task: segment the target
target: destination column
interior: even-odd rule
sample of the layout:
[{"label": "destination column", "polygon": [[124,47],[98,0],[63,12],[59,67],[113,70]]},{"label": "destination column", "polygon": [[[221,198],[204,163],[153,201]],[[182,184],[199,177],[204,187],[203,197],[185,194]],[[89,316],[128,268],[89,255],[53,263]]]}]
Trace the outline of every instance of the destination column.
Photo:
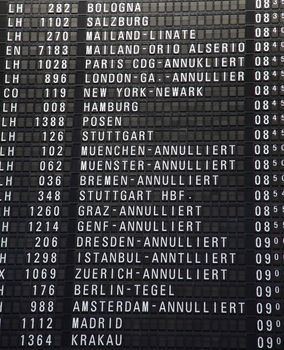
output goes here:
[{"label": "destination column", "polygon": [[[244,167],[245,115],[245,0],[232,2],[109,2],[86,1],[84,70],[81,77],[82,100],[80,172],[78,198],[74,285],[72,307],[72,332],[70,343],[73,347],[91,346],[132,348],[136,346],[147,349],[152,347],[173,348],[184,346],[196,349],[245,349],[247,344],[243,332],[245,326],[246,298],[245,253],[245,190]],[[202,331],[194,326],[205,321],[206,326]]]}]

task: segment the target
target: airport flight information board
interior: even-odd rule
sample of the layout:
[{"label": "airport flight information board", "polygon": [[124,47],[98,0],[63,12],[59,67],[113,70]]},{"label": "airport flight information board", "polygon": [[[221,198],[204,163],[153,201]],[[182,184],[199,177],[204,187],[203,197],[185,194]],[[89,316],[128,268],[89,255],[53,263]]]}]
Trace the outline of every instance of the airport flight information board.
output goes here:
[{"label": "airport flight information board", "polygon": [[1,98],[0,149],[0,348],[4,350],[31,349],[102,349],[143,350],[173,349],[196,350],[284,350],[284,200],[284,0],[127,0],[123,1],[93,0],[0,0],[0,94]]}]

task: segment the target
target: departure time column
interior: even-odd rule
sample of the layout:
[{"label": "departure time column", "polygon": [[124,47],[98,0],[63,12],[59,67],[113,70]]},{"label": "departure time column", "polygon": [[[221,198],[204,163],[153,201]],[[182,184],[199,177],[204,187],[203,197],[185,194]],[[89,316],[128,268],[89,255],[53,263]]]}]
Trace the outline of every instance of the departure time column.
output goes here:
[{"label": "departure time column", "polygon": [[284,346],[282,333],[283,327],[283,304],[280,299],[283,292],[283,284],[281,276],[281,266],[283,262],[283,255],[281,251],[283,247],[283,238],[281,234],[283,227],[283,194],[281,188],[283,188],[283,163],[279,155],[281,154],[283,137],[283,115],[281,115],[281,108],[283,104],[281,97],[283,87],[279,81],[280,75],[278,68],[282,59],[279,54],[283,43],[279,39],[282,29],[279,24],[280,16],[280,2],[276,0],[255,0],[255,37],[254,108],[255,112],[254,123],[254,211],[255,221],[254,225],[255,235],[255,269],[256,287],[255,291],[256,303],[256,343],[257,349],[280,349]]}]

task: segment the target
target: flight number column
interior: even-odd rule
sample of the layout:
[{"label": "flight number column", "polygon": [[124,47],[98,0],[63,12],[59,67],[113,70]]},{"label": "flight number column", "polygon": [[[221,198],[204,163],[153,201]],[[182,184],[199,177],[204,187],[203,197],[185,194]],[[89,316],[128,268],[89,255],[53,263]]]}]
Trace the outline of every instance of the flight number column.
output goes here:
[{"label": "flight number column", "polygon": [[282,45],[280,33],[284,33],[280,20],[284,14],[280,11],[284,1],[272,0],[255,0],[254,16],[255,20],[254,25],[255,36],[254,53],[254,109],[255,113],[254,120],[254,206],[255,256],[255,271],[256,285],[255,290],[256,304],[256,349],[283,349],[283,303],[281,299],[283,292],[282,266],[283,262],[283,230],[283,193],[281,189],[283,185],[283,162],[280,155],[283,154],[283,116],[280,112],[284,105],[284,101],[281,97],[284,87],[281,83],[282,71],[278,70],[283,61],[283,56],[279,56]]},{"label": "flight number column", "polygon": [[[34,48],[37,52],[37,58],[30,67],[34,67],[38,85],[37,91],[41,98],[36,104],[37,108],[33,119],[35,150],[32,160],[32,181],[31,185],[33,196],[30,200],[28,225],[29,243],[25,253],[25,279],[30,282],[30,298],[27,304],[26,315],[22,319],[21,347],[43,348],[61,346],[62,338],[62,314],[64,306],[64,286],[66,255],[64,250],[68,232],[68,208],[69,192],[63,189],[69,187],[70,160],[67,159],[71,149],[73,101],[74,93],[74,75],[70,70],[75,67],[75,57],[71,55],[71,51],[75,54],[74,45],[76,38],[76,15],[77,5],[70,1],[62,3],[52,2],[44,4],[39,4],[39,15],[33,16],[38,26],[37,41]],[[31,3],[32,9],[37,4]]]}]

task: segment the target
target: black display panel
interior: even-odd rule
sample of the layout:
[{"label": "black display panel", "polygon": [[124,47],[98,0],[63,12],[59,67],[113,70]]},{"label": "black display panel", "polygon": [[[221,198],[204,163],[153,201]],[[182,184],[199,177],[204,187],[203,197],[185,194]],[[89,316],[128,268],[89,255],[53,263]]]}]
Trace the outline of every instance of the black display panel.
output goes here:
[{"label": "black display panel", "polygon": [[0,134],[0,349],[98,349],[147,350],[170,349],[203,350],[283,350],[284,250],[283,133],[284,0],[181,1],[177,0],[90,1],[0,0],[0,70],[1,122]]}]

